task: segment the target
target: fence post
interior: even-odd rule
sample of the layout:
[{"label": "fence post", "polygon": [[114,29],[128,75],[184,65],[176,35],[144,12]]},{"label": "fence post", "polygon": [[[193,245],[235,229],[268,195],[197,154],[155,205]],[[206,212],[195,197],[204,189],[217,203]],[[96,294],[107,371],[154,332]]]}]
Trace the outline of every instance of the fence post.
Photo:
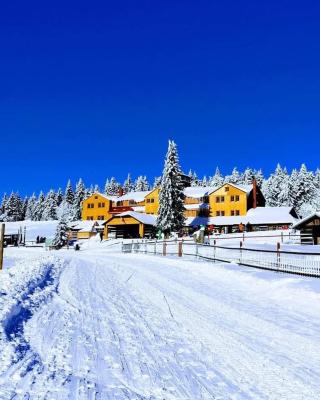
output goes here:
[{"label": "fence post", "polygon": [[178,256],[181,257],[182,257],[182,240],[178,242]]},{"label": "fence post", "polygon": [[167,245],[165,240],[163,240],[163,256],[166,256],[166,247]]},{"label": "fence post", "polygon": [[243,243],[244,242],[240,241],[240,253],[239,262],[241,265],[242,261],[242,251]]},{"label": "fence post", "polygon": [[280,269],[280,244],[278,241],[277,246],[277,268]]},{"label": "fence post", "polygon": [[198,258],[198,243],[196,243],[196,258]]},{"label": "fence post", "polygon": [[214,239],[214,263],[216,260],[216,239]]},{"label": "fence post", "polygon": [[282,231],[281,234],[281,243],[283,243],[283,236],[284,236]]},{"label": "fence post", "polygon": [[156,254],[157,240],[155,240],[154,250],[154,254]]},{"label": "fence post", "polygon": [[4,239],[5,225],[3,222],[1,226],[0,239],[0,270],[4,269],[3,268],[3,257],[4,243]]},{"label": "fence post", "polygon": [[245,240],[245,233],[243,231],[243,243]]}]

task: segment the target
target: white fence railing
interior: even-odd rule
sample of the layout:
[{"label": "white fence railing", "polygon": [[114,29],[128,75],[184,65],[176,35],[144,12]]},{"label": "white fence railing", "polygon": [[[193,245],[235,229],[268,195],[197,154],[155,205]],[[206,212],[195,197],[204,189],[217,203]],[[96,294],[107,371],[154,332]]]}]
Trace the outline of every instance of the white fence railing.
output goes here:
[{"label": "white fence railing", "polygon": [[320,277],[320,253],[294,251],[282,250],[279,242],[277,245],[276,250],[247,248],[243,247],[243,243],[241,241],[239,247],[220,246],[215,244],[211,245],[198,244],[190,241],[176,240],[164,240],[154,241],[139,240],[135,241],[122,243],[122,252],[127,253],[140,253],[168,256],[189,256],[214,261],[230,262],[252,267],[311,276]]}]

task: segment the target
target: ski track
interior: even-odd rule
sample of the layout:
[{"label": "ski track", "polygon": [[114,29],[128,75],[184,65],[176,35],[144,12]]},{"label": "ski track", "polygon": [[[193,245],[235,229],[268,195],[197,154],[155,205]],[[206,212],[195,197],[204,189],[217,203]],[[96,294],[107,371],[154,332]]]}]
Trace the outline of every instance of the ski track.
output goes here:
[{"label": "ski track", "polygon": [[119,399],[149,400],[266,399],[311,400],[319,398],[320,386],[319,293],[314,293],[313,307],[306,307],[302,300],[293,301],[289,296],[304,295],[293,284],[301,279],[281,276],[277,282],[273,274],[270,280],[243,272],[228,270],[221,265],[183,261],[143,255],[126,255],[91,250],[72,254],[64,251],[57,253],[65,259],[60,272],[49,285],[39,284],[39,291],[44,290],[48,292],[25,320],[21,334],[27,350],[0,375],[0,399],[6,400]]}]

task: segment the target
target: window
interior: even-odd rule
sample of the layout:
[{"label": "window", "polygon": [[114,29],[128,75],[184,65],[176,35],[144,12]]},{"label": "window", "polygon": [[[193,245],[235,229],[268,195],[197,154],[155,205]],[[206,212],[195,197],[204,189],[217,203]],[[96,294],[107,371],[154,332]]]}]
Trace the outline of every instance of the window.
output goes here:
[{"label": "window", "polygon": [[220,201],[223,202],[225,201],[225,197],[223,196],[222,195]]},{"label": "window", "polygon": [[235,201],[238,202],[240,199],[239,195],[236,195],[235,197]]},{"label": "window", "polygon": [[104,220],[104,216],[98,216],[98,220]]},{"label": "window", "polygon": [[234,202],[235,200],[235,196],[231,196],[231,202]]},{"label": "window", "polygon": [[88,203],[87,206],[88,209],[90,209],[94,208],[94,204],[92,203]]},{"label": "window", "polygon": [[155,199],[153,197],[151,200],[151,203],[154,203],[155,201]]},{"label": "window", "polygon": [[93,217],[87,217],[87,219],[88,221],[92,221],[93,219]]},{"label": "window", "polygon": [[129,205],[133,205],[137,203],[133,200],[129,200]]},{"label": "window", "polygon": [[221,211],[221,216],[225,216],[225,211]]},{"label": "window", "polygon": [[95,199],[98,199],[98,196],[95,196]]},{"label": "window", "polygon": [[216,216],[220,216],[220,211],[216,211]]},{"label": "window", "polygon": [[236,210],[235,213],[235,215],[239,216],[240,215],[240,211],[238,210]]},{"label": "window", "polygon": [[220,197],[218,195],[216,198],[216,203],[220,203]]},{"label": "window", "polygon": [[225,192],[228,192],[229,191],[229,187],[227,185],[225,188]]},{"label": "window", "polygon": [[233,210],[231,210],[231,216],[234,216],[235,215],[235,211]]},{"label": "window", "polygon": [[152,199],[148,198],[146,199],[146,203],[150,203],[150,200]]},{"label": "window", "polygon": [[103,202],[99,202],[98,204],[98,208],[104,208],[105,207],[105,203]]}]

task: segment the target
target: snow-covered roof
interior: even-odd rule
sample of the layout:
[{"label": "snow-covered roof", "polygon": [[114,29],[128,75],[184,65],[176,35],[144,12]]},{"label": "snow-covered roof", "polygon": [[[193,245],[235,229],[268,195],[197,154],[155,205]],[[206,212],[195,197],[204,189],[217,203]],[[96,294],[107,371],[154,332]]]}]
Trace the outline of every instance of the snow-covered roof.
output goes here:
[{"label": "snow-covered roof", "polygon": [[98,195],[110,201],[115,201],[117,198],[117,196],[109,196],[105,194],[103,194],[99,192],[95,192],[93,193],[89,196],[85,199],[87,199],[95,195]]},{"label": "snow-covered roof", "polygon": [[89,220],[91,221],[81,221],[74,225],[72,225],[72,229],[79,231],[88,232],[89,232],[93,231],[95,226],[99,226],[99,222],[104,222],[102,221],[95,221]]},{"label": "snow-covered roof", "polygon": [[129,216],[146,225],[151,225],[155,226],[156,224],[156,218],[158,218],[154,215],[148,214],[132,211],[127,211],[116,215],[115,217],[122,217]]},{"label": "snow-covered roof", "polygon": [[248,211],[246,216],[251,224],[293,224],[297,222],[297,219],[292,216],[291,213],[293,209],[292,207],[256,207],[258,208],[253,208]]},{"label": "snow-covered roof", "polygon": [[150,191],[139,191],[135,192],[129,192],[126,194],[118,197],[114,200],[119,201],[132,200],[136,202],[140,202],[144,200],[145,196],[152,192]]},{"label": "snow-covered roof", "polygon": [[184,194],[186,197],[195,198],[200,198],[206,196],[207,196],[214,191],[218,189],[218,187],[211,187],[195,186],[193,187],[186,187],[184,190]]},{"label": "snow-covered roof", "polygon": [[196,204],[185,204],[184,207],[186,210],[192,210],[207,209],[209,208],[209,204],[203,203],[198,204],[200,203]]},{"label": "snow-covered roof", "polygon": [[293,228],[297,228],[302,225],[308,221],[313,218],[320,218],[320,211],[310,214],[304,218],[296,222],[293,226]]},{"label": "snow-covered roof", "polygon": [[145,207],[143,206],[132,206],[131,209],[132,207],[133,211],[138,212],[145,212]]},{"label": "snow-covered roof", "polygon": [[226,185],[230,185],[249,194],[253,188],[253,186],[251,185],[240,185],[232,183],[229,183],[227,182],[223,185],[222,186]]},{"label": "snow-covered roof", "polygon": [[270,225],[274,224],[285,225],[290,225],[296,223],[297,219],[293,217],[290,213],[292,211],[292,207],[257,207],[257,208],[249,210],[245,216],[230,216],[202,217],[190,217],[186,219],[186,226],[203,225],[210,225],[225,226],[238,225],[241,223],[245,224],[249,223],[252,225]]}]

